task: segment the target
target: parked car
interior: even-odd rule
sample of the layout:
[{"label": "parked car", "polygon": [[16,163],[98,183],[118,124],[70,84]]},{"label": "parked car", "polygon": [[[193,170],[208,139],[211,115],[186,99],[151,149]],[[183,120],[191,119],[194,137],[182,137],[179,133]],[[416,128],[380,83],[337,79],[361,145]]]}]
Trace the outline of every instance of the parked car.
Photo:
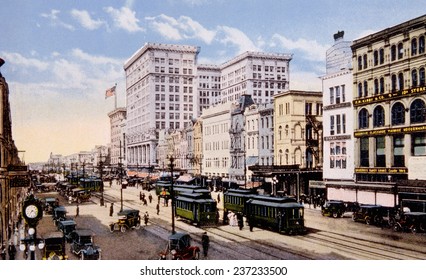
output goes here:
[{"label": "parked car", "polygon": [[426,232],[426,213],[422,212],[402,212],[404,213],[397,214],[395,218],[395,222],[393,226],[394,231],[400,231],[416,233],[419,232]]},{"label": "parked car", "polygon": [[170,255],[171,259],[176,260],[198,260],[200,256],[200,248],[197,246],[191,246],[191,236],[187,233],[176,233],[168,236],[168,243],[165,251],[160,253],[160,260],[166,260],[168,255]]},{"label": "parked car", "polygon": [[63,234],[59,232],[53,232],[49,234],[44,238],[44,244],[42,260],[67,260],[68,256],[66,255],[65,246],[65,240]]},{"label": "parked car", "polygon": [[58,230],[62,232],[63,234],[63,236],[67,242],[71,242],[72,240],[72,233],[75,231],[76,227],[76,223],[74,220],[70,219],[68,220],[63,220],[58,222],[57,226]]},{"label": "parked car", "polygon": [[357,211],[353,212],[352,216],[352,220],[360,222],[358,221],[364,222],[369,225],[373,224],[376,225],[382,225],[384,218],[383,220],[384,213],[382,205],[363,204],[361,205],[360,205]]},{"label": "parked car", "polygon": [[342,217],[346,210],[346,207],[344,202],[340,200],[327,200],[321,207],[321,212],[323,216],[327,216],[335,218]]},{"label": "parked car", "polygon": [[54,207],[52,214],[53,221],[56,226],[57,226],[58,222],[61,221],[65,220],[67,219],[66,215],[67,211],[65,207],[63,206],[59,206],[55,208]]},{"label": "parked car", "polygon": [[43,199],[43,210],[44,210],[46,214],[52,214],[54,209],[59,206],[59,202],[57,198],[53,197],[45,197],[47,198]]},{"label": "parked car", "polygon": [[116,213],[119,217],[117,222],[113,223],[110,224],[110,231],[112,232],[116,231],[127,232],[125,231],[132,228],[136,229],[139,229],[141,225],[141,218],[139,214],[139,210],[127,209],[126,209]]},{"label": "parked car", "polygon": [[72,237],[72,241],[70,247],[71,252],[78,256],[82,260],[101,260],[101,249],[97,246],[94,245],[94,238],[93,233],[89,230],[79,229],[74,231],[71,235]]}]

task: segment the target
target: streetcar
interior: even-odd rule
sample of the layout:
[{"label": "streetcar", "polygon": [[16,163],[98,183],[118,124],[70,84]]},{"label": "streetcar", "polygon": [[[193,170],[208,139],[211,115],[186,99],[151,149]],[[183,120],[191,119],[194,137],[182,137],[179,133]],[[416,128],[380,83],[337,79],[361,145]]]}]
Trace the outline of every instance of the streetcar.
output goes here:
[{"label": "streetcar", "polygon": [[304,220],[304,206],[296,201],[296,199],[291,197],[273,197],[261,195],[253,195],[251,199],[247,200],[245,207],[245,213],[250,229],[253,230],[253,227],[257,227],[265,229],[269,229],[277,232],[291,235],[292,234],[300,234],[305,233]]},{"label": "streetcar", "polygon": [[94,177],[89,177],[85,178],[81,178],[80,181],[80,188],[86,191],[99,192],[103,190],[103,182],[100,178]]},{"label": "streetcar", "polygon": [[255,190],[253,189],[229,189],[223,194],[224,200],[224,208],[223,221],[226,225],[228,218],[228,214],[230,211],[235,213],[244,215],[245,213],[245,209],[246,203],[252,196],[256,194]]},{"label": "streetcar", "polygon": [[176,216],[188,221],[198,226],[205,225],[217,224],[218,218],[217,202],[211,197],[210,193],[197,192],[193,191],[189,192],[181,192],[175,199],[175,212]]},{"label": "streetcar", "polygon": [[203,193],[210,194],[210,190],[209,190],[205,187],[197,185],[178,184],[174,185],[173,186],[173,191],[175,196],[176,196],[182,193],[190,192]]}]

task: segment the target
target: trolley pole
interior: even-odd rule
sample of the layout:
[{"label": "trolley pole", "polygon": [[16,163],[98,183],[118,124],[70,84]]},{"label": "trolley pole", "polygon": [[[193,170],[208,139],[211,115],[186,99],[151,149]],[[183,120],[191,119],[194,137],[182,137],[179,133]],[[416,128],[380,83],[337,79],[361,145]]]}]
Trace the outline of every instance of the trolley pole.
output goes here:
[{"label": "trolley pole", "polygon": [[168,156],[170,163],[169,165],[171,174],[171,188],[170,186],[171,202],[172,220],[172,234],[174,234],[176,233],[175,228],[175,203],[173,186],[174,182],[173,174],[174,162],[175,159],[172,154],[171,156]]}]

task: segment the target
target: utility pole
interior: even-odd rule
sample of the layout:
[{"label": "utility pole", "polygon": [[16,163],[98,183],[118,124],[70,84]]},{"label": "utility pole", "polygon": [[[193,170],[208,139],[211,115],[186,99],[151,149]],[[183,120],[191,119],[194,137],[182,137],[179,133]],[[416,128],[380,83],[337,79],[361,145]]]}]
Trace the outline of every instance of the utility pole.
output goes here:
[{"label": "utility pole", "polygon": [[171,178],[171,182],[170,193],[171,197],[172,221],[172,234],[174,234],[176,233],[175,228],[175,207],[174,190],[173,191],[174,184],[173,171],[174,165],[174,161],[175,159],[172,154],[171,156],[167,156],[170,161],[169,168],[170,166]]}]

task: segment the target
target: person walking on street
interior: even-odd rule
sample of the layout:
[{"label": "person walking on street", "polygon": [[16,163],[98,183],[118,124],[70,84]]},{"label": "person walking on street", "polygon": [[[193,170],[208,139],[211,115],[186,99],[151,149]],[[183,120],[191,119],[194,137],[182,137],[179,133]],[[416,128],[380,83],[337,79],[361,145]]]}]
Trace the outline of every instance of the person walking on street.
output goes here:
[{"label": "person walking on street", "polygon": [[160,212],[160,206],[158,202],[156,206],[157,214],[158,216]]},{"label": "person walking on street", "polygon": [[15,260],[16,250],[15,245],[11,243],[8,248],[9,260]]},{"label": "person walking on street", "polygon": [[113,203],[111,203],[109,215],[112,217],[113,215]]},{"label": "person walking on street", "polygon": [[201,244],[202,243],[204,257],[207,257],[208,253],[209,245],[209,235],[208,237],[207,232],[204,232],[202,236]]},{"label": "person walking on street", "polygon": [[146,227],[149,221],[149,215],[147,211],[146,211],[144,215],[144,219],[145,225]]},{"label": "person walking on street", "polygon": [[149,201],[150,205],[151,204],[153,199],[152,195],[150,192],[148,197]]},{"label": "person walking on street", "polygon": [[79,206],[77,203],[76,212],[75,218],[76,217],[80,216],[79,215]]}]

